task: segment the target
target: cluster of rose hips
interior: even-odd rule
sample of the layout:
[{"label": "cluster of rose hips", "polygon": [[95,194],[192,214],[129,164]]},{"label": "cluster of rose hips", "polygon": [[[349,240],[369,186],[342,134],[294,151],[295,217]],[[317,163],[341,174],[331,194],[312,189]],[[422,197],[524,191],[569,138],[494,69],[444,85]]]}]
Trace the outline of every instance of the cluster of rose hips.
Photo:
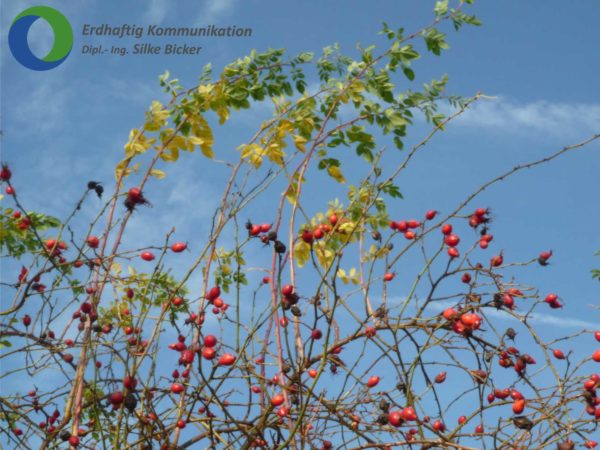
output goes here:
[{"label": "cluster of rose hips", "polygon": [[220,297],[221,293],[219,286],[215,286],[210,289],[206,296],[207,301],[213,306],[212,312],[215,314],[224,313],[228,310],[229,304],[225,303],[224,300]]},{"label": "cluster of rose hips", "polygon": [[[191,365],[193,362],[198,349],[193,346],[187,346],[185,343],[185,337],[179,334],[177,342],[169,345],[169,349],[177,351],[180,355],[177,363],[181,366]],[[181,377],[185,379],[189,379],[189,369],[185,368],[180,375],[177,369],[173,371],[172,375],[174,379]],[[179,393],[175,391],[179,385],[172,385],[171,391],[174,393]],[[214,352],[210,357],[204,359],[214,359]]]},{"label": "cluster of rose hips", "polygon": [[560,303],[558,299],[558,295],[554,293],[551,293],[546,296],[544,301],[553,309],[563,308],[561,307],[564,306]]},{"label": "cluster of rose hips", "polygon": [[300,297],[295,291],[294,286],[289,284],[285,284],[281,289],[282,301],[282,305],[285,309],[289,309],[298,303]]},{"label": "cluster of rose hips", "polygon": [[[586,402],[586,411],[589,415],[594,416],[598,420],[600,420],[600,398],[597,391],[600,387],[600,375],[596,374],[592,374],[583,384],[584,391],[583,396]],[[600,362],[600,352],[598,355],[598,362]]]},{"label": "cluster of rose hips", "polygon": [[487,397],[488,403],[493,403],[496,399],[503,400],[507,399],[509,397],[513,400],[512,409],[514,414],[520,414],[524,411],[526,404],[526,400],[521,392],[513,388],[512,389],[508,388],[501,389],[495,388],[493,392],[489,393]]},{"label": "cluster of rose hips", "polygon": [[[384,414],[380,415],[377,422],[383,425],[390,424],[395,427],[398,428],[404,425],[408,422],[417,422],[419,419],[413,407],[406,407],[400,410],[389,411],[390,404],[386,401],[382,401],[379,405]],[[438,419],[433,422],[431,426],[434,431],[438,432],[442,432],[446,430],[446,426],[443,421]],[[418,432],[416,428],[410,428],[405,435],[405,439],[409,442],[412,442]],[[426,424],[431,423],[431,418],[428,416],[424,416],[420,422]],[[392,446],[385,446],[381,449],[391,450]]]},{"label": "cluster of rose hips", "polygon": [[503,306],[509,309],[514,309],[516,305],[515,298],[518,297],[522,297],[523,293],[519,289],[515,288],[509,288],[506,292],[500,293],[495,294],[494,299],[494,303],[497,308]]},{"label": "cluster of rose hips", "polygon": [[137,205],[149,205],[148,200],[144,196],[140,188],[136,187],[131,187],[127,193],[124,203],[126,207],[129,211],[133,211]]},{"label": "cluster of rose hips", "polygon": [[[586,411],[589,415],[593,416],[598,420],[600,420],[600,396],[598,396],[598,389],[600,389],[600,375],[594,374],[584,382],[584,394],[583,396],[586,402]],[[595,362],[600,363],[600,349],[597,350],[592,353],[592,360]],[[594,334],[596,341],[600,342],[600,331],[596,331]]]},{"label": "cluster of rose hips", "polygon": [[274,249],[276,253],[281,254],[285,253],[287,249],[286,245],[284,243],[277,239],[277,233],[275,230],[271,230],[272,224],[264,223],[260,225],[254,224],[248,220],[245,225],[250,237],[260,239],[263,244],[268,245],[272,241],[274,245]]},{"label": "cluster of rose hips", "polygon": [[50,238],[45,241],[44,245],[48,255],[52,258],[58,258],[59,263],[65,263],[66,261],[64,257],[62,256],[62,252],[67,250],[67,244],[63,241],[59,241]]},{"label": "cluster of rose hips", "polygon": [[[11,179],[12,175],[12,173],[8,166],[9,165],[3,164],[2,165],[0,169],[0,182],[7,182]],[[15,192],[13,187],[9,185],[9,186],[6,187],[5,191],[7,195],[14,195]]]},{"label": "cluster of rose hips", "polygon": [[416,238],[416,233],[414,230],[420,228],[421,224],[418,220],[413,219],[406,221],[392,221],[388,224],[391,230],[403,233],[405,238],[409,240],[412,240]]},{"label": "cluster of rose hips", "polygon": [[[137,399],[134,393],[137,382],[134,378],[128,376],[124,378],[124,391],[115,391],[110,394],[108,398],[108,403],[112,406],[113,410],[119,409],[122,405],[126,407],[129,411],[134,411],[137,405]],[[152,398],[152,392],[149,393],[150,398]]]},{"label": "cluster of rose hips", "polygon": [[[45,412],[47,419],[38,423],[39,428],[49,434],[55,433],[56,429],[54,425],[60,416],[60,412],[57,409],[52,414],[48,415]],[[72,436],[68,431],[66,432],[63,431],[59,436],[62,441],[68,441],[71,445],[75,447],[79,445],[79,440],[76,436]],[[27,395],[32,398],[31,403],[33,410],[37,412],[41,409],[36,391],[30,391]],[[19,427],[14,426],[12,429],[13,434],[18,437],[23,435],[23,430]],[[86,430],[80,428],[79,435],[86,435]]]},{"label": "cluster of rose hips", "polygon": [[338,222],[338,218],[336,214],[332,214],[328,219],[328,223],[323,223],[319,224],[312,228],[308,227],[303,228],[300,234],[300,238],[306,243],[311,244],[316,240],[319,240],[325,237],[326,234],[331,232]]},{"label": "cluster of rose hips", "polygon": [[[46,287],[44,284],[40,283],[41,279],[41,275],[37,273],[37,275],[33,277],[32,281],[31,288],[39,293],[43,293]],[[28,269],[22,266],[19,274],[17,278],[18,284],[27,283],[27,277],[29,273]]]},{"label": "cluster of rose hips", "polygon": [[535,365],[536,361],[531,355],[527,354],[520,354],[519,350],[512,345],[505,350],[500,353],[498,362],[500,366],[504,368],[508,368],[513,367],[517,374],[524,375],[527,365]]},{"label": "cluster of rose hips", "polygon": [[[140,352],[144,350],[148,345],[148,341],[142,338],[141,333],[141,329],[138,327],[126,326],[122,329],[125,335],[130,336],[127,340],[128,345],[132,348],[132,351]],[[121,311],[121,313],[126,316],[129,316],[130,314],[129,310]]]},{"label": "cluster of rose hips", "polygon": [[[469,225],[475,229],[481,225],[484,225],[480,232],[479,245],[481,249],[487,249],[490,243],[493,239],[493,235],[489,233],[486,225],[491,221],[489,214],[489,209],[481,208],[477,208],[469,218]],[[441,227],[441,231],[444,236],[444,242],[448,247],[447,253],[452,258],[457,258],[460,254],[457,248],[460,239],[458,235],[452,233],[452,224],[445,224]],[[499,267],[502,263],[502,254],[499,255],[492,258],[491,265],[493,267]]]},{"label": "cluster of rose hips", "polygon": [[[181,335],[178,337],[178,341],[169,345],[170,349],[180,352],[180,357],[178,361],[179,365],[186,366],[190,365],[193,363],[196,353],[200,353],[202,357],[207,360],[212,360],[216,357],[217,353],[215,348],[218,342],[217,338],[213,335],[209,334],[204,337],[203,343],[202,347],[190,346],[189,348],[185,343],[185,337]],[[227,366],[232,365],[235,361],[235,357],[229,353],[224,353],[219,359],[218,364],[222,366]],[[185,369],[181,375],[184,378],[189,378],[189,370]],[[173,378],[178,378],[180,375],[178,371],[173,372]]]},{"label": "cluster of rose hips", "polygon": [[453,228],[451,224],[445,224],[441,227],[441,231],[444,236],[444,244],[448,246],[448,250],[447,251],[448,255],[452,258],[457,258],[460,254],[457,247],[460,242],[460,237],[452,232]]},{"label": "cluster of rose hips", "polygon": [[274,407],[278,408],[276,414],[281,418],[285,417],[289,414],[290,410],[291,409],[287,406],[283,405],[285,401],[285,398],[283,394],[279,393],[274,395],[271,398],[271,405]]},{"label": "cluster of rose hips", "polygon": [[[394,221],[389,222],[389,227],[394,231],[403,233],[405,238],[409,240],[413,240],[417,238],[416,230],[422,226],[421,222],[415,219],[410,220]],[[460,237],[452,232],[453,230],[451,223],[442,224],[441,231],[444,236],[444,243],[448,248],[447,253],[452,259],[461,256],[457,247],[460,241]],[[478,208],[474,212],[469,219],[469,223],[474,229],[491,221],[488,209]],[[481,232],[479,244],[482,249],[486,249],[493,239],[493,235],[489,234],[485,225]],[[433,220],[436,216],[438,212],[435,210],[429,210],[425,216],[425,220]],[[389,279],[384,278],[385,281],[390,281],[394,274],[385,274]],[[497,266],[501,264],[501,260],[500,263],[492,266]]]},{"label": "cluster of rose hips", "polygon": [[462,313],[453,308],[447,308],[442,313],[443,318],[451,323],[452,330],[458,334],[467,335],[480,328],[483,320],[477,313],[472,313],[468,312]]},{"label": "cluster of rose hips", "polygon": [[16,227],[20,230],[26,230],[31,226],[32,222],[31,218],[26,215],[24,217],[20,211],[14,211],[11,216],[14,222],[13,222]]},{"label": "cluster of rose hips", "polygon": [[272,225],[268,223],[264,223],[260,225],[256,224],[252,224],[249,220],[245,225],[247,230],[250,237],[256,237],[260,238],[263,243],[268,244],[270,240],[275,240],[277,236],[275,232],[271,232]]},{"label": "cluster of rose hips", "polygon": [[[88,301],[84,301],[80,306],[78,310],[73,313],[73,319],[80,319],[80,324],[79,331],[83,330],[85,322],[89,318],[90,323],[95,323],[98,319],[98,314],[95,307]],[[107,334],[112,330],[112,326],[106,325]]]},{"label": "cluster of rose hips", "polygon": [[400,427],[406,422],[413,422],[418,420],[417,414],[413,407],[406,407],[401,410],[396,410],[388,412],[388,419],[389,423],[395,427]]}]

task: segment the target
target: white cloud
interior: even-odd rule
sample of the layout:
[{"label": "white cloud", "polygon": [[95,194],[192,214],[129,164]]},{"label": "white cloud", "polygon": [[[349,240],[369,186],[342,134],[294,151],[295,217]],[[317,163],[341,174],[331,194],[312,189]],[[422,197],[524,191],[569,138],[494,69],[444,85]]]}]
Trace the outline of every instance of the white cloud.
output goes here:
[{"label": "white cloud", "polygon": [[64,113],[68,99],[68,89],[60,81],[56,83],[47,83],[41,84],[29,93],[23,100],[13,111],[14,119],[19,126],[23,126],[27,129],[34,129],[39,133],[46,133],[51,131],[61,124],[64,119]]},{"label": "white cloud", "polygon": [[235,7],[237,0],[207,0],[206,6],[203,9],[198,17],[198,22],[204,24],[210,24],[214,22],[224,16],[232,12]]},{"label": "white cloud", "polygon": [[[164,102],[170,100],[159,85],[158,78],[158,74],[155,79],[151,81],[145,82],[138,80],[134,80],[126,79],[116,76],[110,78],[106,81],[108,86],[106,90],[106,95],[110,95],[115,99],[123,100],[125,97],[130,104],[142,106],[144,110],[150,106],[152,100],[156,99]],[[98,106],[102,107],[106,102],[105,98],[98,98]]]},{"label": "white cloud", "polygon": [[[237,4],[237,0],[206,0],[203,9],[202,7],[196,21],[200,25],[206,25],[211,24],[232,12]],[[144,16],[144,20],[149,23],[153,23],[157,24],[162,22],[167,16],[168,8],[172,5],[166,0],[151,0],[148,10]]]},{"label": "white cloud", "polygon": [[168,5],[167,1],[163,0],[151,0],[149,7],[144,17],[145,20],[150,23],[155,24],[161,23],[166,16],[167,12]]},{"label": "white cloud", "polygon": [[457,125],[485,128],[492,128],[504,132],[537,132],[558,135],[599,131],[600,125],[600,104],[586,103],[569,103],[551,102],[542,100],[533,102],[525,103],[514,101],[500,96],[494,99],[482,99],[475,103],[472,107],[453,122]]}]

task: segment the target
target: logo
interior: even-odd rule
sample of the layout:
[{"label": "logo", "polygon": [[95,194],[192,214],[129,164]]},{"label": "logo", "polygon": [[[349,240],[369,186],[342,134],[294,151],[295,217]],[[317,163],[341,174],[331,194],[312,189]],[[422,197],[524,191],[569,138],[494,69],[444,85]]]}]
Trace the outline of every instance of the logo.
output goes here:
[{"label": "logo", "polygon": [[[64,15],[55,9],[45,6],[37,6],[26,9],[15,18],[11,25],[9,32],[9,47],[16,60],[24,66],[32,70],[41,71],[49,70],[54,68],[61,64],[68,56],[73,46],[73,31],[71,25]],[[49,53],[43,58],[39,58],[31,52],[28,42],[28,33],[31,26],[40,18],[45,20],[52,28],[54,35],[54,41],[53,46]]]}]

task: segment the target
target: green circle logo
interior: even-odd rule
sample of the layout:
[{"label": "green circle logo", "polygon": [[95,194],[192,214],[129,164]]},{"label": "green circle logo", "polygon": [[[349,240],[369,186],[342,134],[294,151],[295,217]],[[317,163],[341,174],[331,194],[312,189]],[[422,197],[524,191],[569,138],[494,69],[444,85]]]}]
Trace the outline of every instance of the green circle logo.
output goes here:
[{"label": "green circle logo", "polygon": [[[9,47],[16,60],[24,66],[32,70],[41,71],[49,70],[58,66],[67,58],[73,46],[73,31],[71,25],[64,15],[57,10],[46,6],[35,6],[27,9],[20,13],[12,22],[9,32]],[[46,21],[52,28],[54,35],[54,41],[53,46],[49,53],[43,58],[39,58],[31,52],[28,42],[28,32],[33,23],[41,18]]]}]

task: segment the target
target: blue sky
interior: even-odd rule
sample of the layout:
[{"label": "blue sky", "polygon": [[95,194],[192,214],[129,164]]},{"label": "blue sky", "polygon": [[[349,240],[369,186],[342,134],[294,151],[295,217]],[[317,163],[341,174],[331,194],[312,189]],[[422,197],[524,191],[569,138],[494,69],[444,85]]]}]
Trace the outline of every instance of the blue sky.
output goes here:
[{"label": "blue sky", "polygon": [[[36,2],[14,2],[2,4],[2,130],[2,159],[10,162],[16,174],[29,181],[18,185],[19,193],[31,202],[31,208],[65,212],[70,206],[82,180],[97,178],[110,182],[112,170],[131,127],[138,126],[151,99],[164,98],[156,78],[167,69],[187,87],[195,82],[202,66],[210,61],[216,69],[253,48],[284,47],[292,54],[304,50],[318,51],[328,43],[338,42],[350,53],[357,42],[374,42],[382,20],[411,30],[431,19],[428,3],[382,1],[365,9],[352,0],[339,9],[336,2],[303,2],[302,7],[265,1],[179,2],[177,9],[160,0],[146,2],[129,2],[116,14],[110,2],[63,3],[47,2],[65,13],[73,25],[75,37],[74,49],[65,64],[48,72],[32,72],[16,63],[6,46],[6,26],[18,12]],[[600,101],[594,74],[598,64],[589,54],[590,43],[597,42],[599,32],[591,25],[599,5],[583,1],[574,8],[561,2],[506,2],[501,5],[480,1],[473,9],[485,26],[448,34],[451,48],[442,58],[426,57],[415,66],[418,75],[423,82],[447,72],[450,76],[449,92],[468,96],[480,91],[497,99],[483,102],[459,120],[419,158],[401,186],[406,198],[401,208],[415,212],[462,197],[480,183],[518,163],[531,160],[591,135],[600,125]],[[555,277],[555,290],[578,299],[571,313],[587,315],[583,305],[597,302],[597,290],[587,271],[596,263],[593,253],[600,245],[597,229],[600,213],[594,202],[600,187],[597,143],[583,150],[497,186],[482,198],[482,204],[494,206],[497,216],[496,230],[510,236],[516,253],[551,247],[556,251],[554,270],[566,276]],[[119,39],[82,37],[80,31],[84,23],[103,24],[207,25],[211,23],[254,27],[252,39],[207,39],[200,44],[205,48],[200,56],[89,56],[78,53],[83,44],[120,44]],[[168,181],[178,187],[164,194],[169,205],[183,207],[187,195],[181,192],[183,182],[189,192],[211,192],[209,177],[186,180],[185,175],[197,170],[202,161],[196,158]],[[42,21],[30,34],[32,48],[48,49],[47,29]],[[222,147],[241,143],[253,127],[249,117],[241,125],[248,128]],[[41,186],[52,188],[53,196],[36,195]]]},{"label": "blue sky", "polygon": [[[1,15],[2,159],[13,167],[15,187],[29,208],[60,216],[70,210],[89,178],[112,184],[114,164],[120,159],[130,129],[142,123],[144,111],[154,98],[164,99],[156,78],[167,69],[186,86],[193,86],[204,64],[211,62],[215,70],[252,49],[285,48],[292,54],[306,50],[318,52],[324,46],[338,41],[345,51],[354,54],[355,43],[382,42],[377,34],[383,21],[412,30],[430,22],[432,2],[381,0],[366,7],[359,0],[284,2],[269,0],[176,1],[128,1],[44,2],[61,10],[73,25],[75,41],[72,53],[60,67],[47,72],[33,72],[17,64],[7,47],[7,26],[23,8],[40,3],[27,1],[2,2]],[[469,96],[479,91],[495,99],[482,101],[419,154],[399,181],[405,200],[397,203],[398,216],[419,216],[429,209],[448,210],[480,184],[520,163],[534,160],[600,131],[600,91],[596,88],[600,64],[595,56],[600,35],[597,25],[600,4],[592,2],[528,1],[507,0],[502,2],[480,1],[472,9],[484,26],[449,33],[450,50],[440,58],[425,57],[415,65],[419,83],[449,73],[449,92]],[[592,256],[600,247],[598,196],[600,192],[600,146],[598,142],[548,164],[519,174],[483,193],[475,206],[492,206],[496,219],[493,230],[508,260],[526,260],[551,247],[555,252],[550,268],[527,268],[518,275],[523,281],[539,287],[541,292],[557,291],[566,302],[566,309],[537,317],[544,335],[565,334],[600,323],[600,312],[589,307],[600,304],[598,282],[590,278],[590,269],[600,266],[600,257]],[[149,244],[174,226],[182,240],[203,239],[218,190],[219,174],[207,172],[199,155],[186,155],[186,163],[168,168],[168,178],[148,188],[154,203],[162,205],[133,220],[132,227]],[[206,38],[198,41],[205,49],[197,56],[88,56],[80,53],[82,45],[131,45],[138,40],[82,37],[80,28],[86,23],[187,26],[230,25],[253,27],[252,38]],[[215,149],[233,157],[232,150],[248,138],[257,122],[253,114],[244,114],[233,121],[240,133],[221,134]],[[30,34],[30,46],[42,54],[49,49],[48,28],[37,22]],[[3,263],[2,278],[12,278],[15,267]],[[420,122],[411,131],[415,140],[427,129]],[[98,205],[86,204],[83,217],[92,217]],[[581,341],[582,350],[589,353],[594,347],[591,339]],[[268,118],[268,108],[256,112]]]}]

